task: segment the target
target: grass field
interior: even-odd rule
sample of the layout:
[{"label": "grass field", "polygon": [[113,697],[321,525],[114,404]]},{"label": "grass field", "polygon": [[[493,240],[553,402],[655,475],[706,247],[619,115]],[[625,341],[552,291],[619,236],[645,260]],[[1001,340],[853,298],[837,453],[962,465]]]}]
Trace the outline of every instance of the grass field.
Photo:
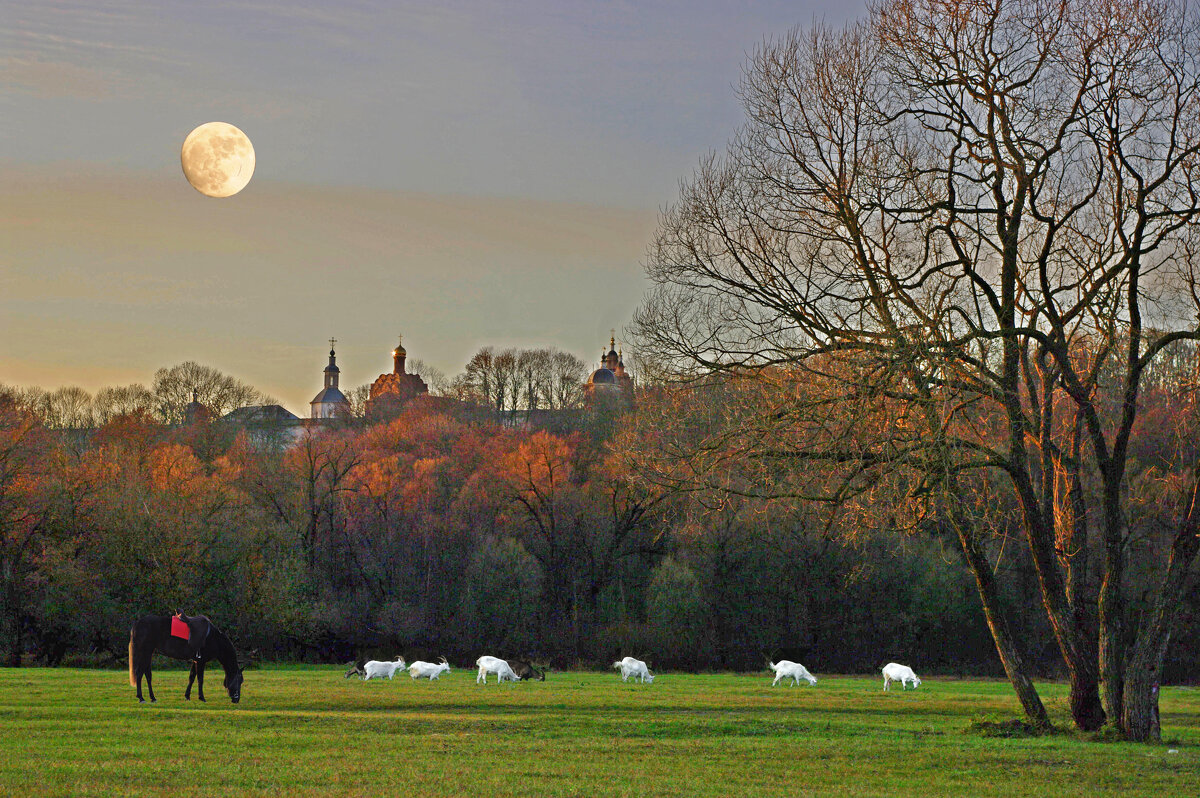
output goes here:
[{"label": "grass field", "polygon": [[[769,675],[662,675],[651,685],[624,684],[612,673],[551,673],[545,682],[476,686],[473,673],[457,669],[437,682],[343,680],[341,668],[284,666],[248,671],[241,704],[233,706],[220,686],[219,669],[211,673],[207,704],[182,700],[186,671],[156,670],[157,704],[137,705],[125,672],[65,669],[0,669],[0,793],[7,795],[229,795],[566,796],[895,796],[899,795],[1186,796],[1200,794],[1200,689],[1164,688],[1161,721],[1168,745],[1150,746],[1088,741],[1068,732],[1039,738],[994,738],[967,731],[973,720],[1015,718],[1016,703],[1006,682],[927,679],[917,691],[883,693],[878,678],[822,676],[818,687],[771,688]],[[1042,695],[1065,726],[1063,685],[1041,685]]]}]

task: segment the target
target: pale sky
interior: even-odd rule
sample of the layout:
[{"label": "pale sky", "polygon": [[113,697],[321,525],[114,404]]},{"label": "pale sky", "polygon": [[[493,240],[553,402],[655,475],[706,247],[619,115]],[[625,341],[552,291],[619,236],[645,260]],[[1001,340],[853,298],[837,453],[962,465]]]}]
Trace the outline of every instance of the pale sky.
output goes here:
[{"label": "pale sky", "polygon": [[[735,91],[747,53],[765,38],[820,18],[836,25],[863,11],[863,2],[439,2],[257,2],[0,0],[0,384],[58,387],[149,383],[156,368],[196,359],[271,393],[300,416],[319,389],[330,336],[336,336],[344,389],[390,370],[390,350],[401,332],[410,355],[456,375],[479,346],[558,347],[593,363],[613,327],[621,332],[646,287],[641,266],[658,214],[706,151],[721,150],[743,119]],[[215,120],[233,123],[251,138],[258,159],[253,180],[239,195],[206,199],[190,187],[181,173],[178,148],[192,127]]]}]

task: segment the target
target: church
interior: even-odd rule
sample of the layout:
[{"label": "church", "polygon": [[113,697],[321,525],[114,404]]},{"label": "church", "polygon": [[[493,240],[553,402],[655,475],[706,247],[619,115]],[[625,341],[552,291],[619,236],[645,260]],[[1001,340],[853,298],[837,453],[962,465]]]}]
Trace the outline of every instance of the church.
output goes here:
[{"label": "church", "polygon": [[[411,374],[406,371],[406,352],[401,339],[393,351],[393,372],[381,374],[371,385],[365,407],[365,414],[368,419],[379,420],[394,415],[415,397],[428,392],[428,387],[418,374]],[[351,404],[339,387],[340,370],[336,364],[335,339],[330,339],[329,361],[324,371],[324,386],[310,403],[310,419],[317,420],[350,418],[352,414]]]},{"label": "church", "polygon": [[403,346],[402,337],[393,352],[393,372],[381,374],[371,385],[365,407],[365,417],[370,420],[377,420],[394,415],[415,397],[428,392],[427,385],[418,374],[410,374],[406,372],[406,351]]},{"label": "church", "polygon": [[310,403],[310,419],[332,419],[347,418],[352,415],[350,402],[339,389],[340,370],[336,364],[336,356],[334,348],[337,339],[330,338],[329,363],[324,370],[324,387],[314,398]]},{"label": "church", "polygon": [[[323,386],[310,402],[310,409],[307,418],[299,418],[280,405],[247,406],[238,408],[223,416],[220,421],[240,426],[255,440],[263,444],[289,446],[303,438],[305,434],[327,425],[354,420],[356,413],[349,398],[342,391],[335,347],[336,339],[331,338],[327,364],[323,372]],[[361,413],[369,421],[383,421],[395,416],[413,400],[428,393],[428,386],[420,375],[407,370],[407,352],[401,339],[392,351],[392,371],[379,375],[370,386]],[[622,352],[616,348],[615,334],[610,340],[608,350],[602,349],[599,368],[595,369],[581,386],[584,406],[591,410],[620,411],[631,409],[634,405],[635,384],[632,376],[626,371]],[[539,426],[552,423],[563,414],[571,415],[575,410],[540,410],[512,412],[511,424]],[[211,413],[194,398],[185,410],[186,423],[190,425],[211,419]],[[440,397],[438,403],[460,404],[456,399]]]},{"label": "church", "polygon": [[[368,420],[381,420],[393,416],[417,396],[428,393],[428,386],[419,374],[409,373],[406,368],[407,352],[401,340],[392,351],[393,371],[378,376],[370,386],[364,414]],[[585,405],[591,406],[616,404],[630,409],[634,403],[634,381],[625,368],[622,351],[616,349],[615,335],[610,338],[608,352],[602,350],[599,368],[592,372],[583,387]],[[350,418],[353,414],[350,402],[339,388],[340,370],[336,364],[335,339],[331,338],[328,364],[324,370],[323,387],[310,403],[310,420],[320,421]]]},{"label": "church", "polygon": [[601,366],[590,375],[584,386],[584,400],[590,407],[600,403],[608,404],[612,401],[630,409],[634,403],[634,386],[632,377],[626,372],[623,360],[623,353],[616,349],[615,335],[610,338],[609,352],[601,354]]},{"label": "church", "polygon": [[[385,420],[395,415],[415,398],[428,393],[428,386],[419,374],[407,372],[407,353],[401,338],[392,352],[392,371],[378,376],[370,386],[362,413],[369,421]],[[614,334],[610,339],[607,351],[602,348],[599,367],[592,372],[582,386],[584,404],[588,407],[632,408],[634,404],[634,379],[626,370],[622,351],[617,348]],[[310,413],[305,423],[311,425],[352,418],[355,414],[350,401],[339,388],[340,370],[336,362],[335,339],[331,338],[327,364],[323,374],[323,387],[310,402]]]}]

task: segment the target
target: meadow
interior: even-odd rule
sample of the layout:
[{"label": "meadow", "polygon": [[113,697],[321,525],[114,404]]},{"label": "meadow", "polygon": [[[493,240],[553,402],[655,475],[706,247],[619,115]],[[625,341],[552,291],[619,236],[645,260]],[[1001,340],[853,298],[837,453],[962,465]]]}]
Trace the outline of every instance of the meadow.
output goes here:
[{"label": "meadow", "polygon": [[[660,675],[652,685],[623,684],[614,673],[551,672],[545,682],[476,686],[473,672],[457,668],[437,682],[347,680],[332,666],[268,666],[248,672],[240,705],[230,704],[216,669],[208,682],[207,703],[184,701],[185,670],[156,670],[157,704],[138,705],[124,671],[69,669],[0,669],[0,793],[8,795],[191,795],[618,796],[766,796],[1191,795],[1200,781],[1200,689],[1164,687],[1162,702],[1163,745],[1149,746],[1093,740],[1068,732],[1039,737],[985,735],[979,723],[1015,719],[1018,707],[1006,682],[928,678],[918,690],[882,692],[879,678],[822,676],[817,687],[770,688],[770,675]],[[1064,685],[1041,684],[1056,721],[1066,727]]]}]

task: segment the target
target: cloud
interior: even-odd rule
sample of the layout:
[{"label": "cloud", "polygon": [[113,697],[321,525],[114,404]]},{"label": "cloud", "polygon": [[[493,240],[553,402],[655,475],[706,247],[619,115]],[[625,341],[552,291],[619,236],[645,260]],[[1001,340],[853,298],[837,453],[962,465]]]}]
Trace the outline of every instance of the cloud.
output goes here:
[{"label": "cloud", "polygon": [[48,97],[70,97],[94,100],[103,98],[111,94],[114,87],[113,79],[102,72],[62,61],[46,61],[39,57],[0,57],[0,69],[10,90],[24,91],[29,94]]}]

